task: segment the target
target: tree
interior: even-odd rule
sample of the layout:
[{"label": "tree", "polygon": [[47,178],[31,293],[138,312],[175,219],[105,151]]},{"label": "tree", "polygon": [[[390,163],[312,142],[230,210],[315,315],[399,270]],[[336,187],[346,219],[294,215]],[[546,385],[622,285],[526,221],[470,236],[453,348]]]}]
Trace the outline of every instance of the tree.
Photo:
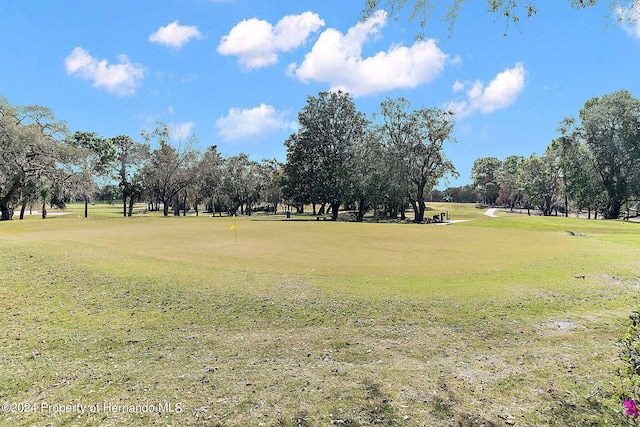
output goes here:
[{"label": "tree", "polygon": [[36,184],[40,179],[52,176],[58,168],[61,152],[64,148],[64,141],[68,132],[66,125],[63,121],[56,121],[55,117],[49,108],[36,105],[21,107],[11,106],[6,99],[0,97],[0,220],[12,220],[14,207],[20,202],[20,190],[29,183]]},{"label": "tree", "polygon": [[607,199],[604,214],[605,218],[612,219],[618,218],[623,204],[631,194],[640,195],[640,100],[636,99],[626,89],[586,101],[584,108],[580,112],[583,136],[590,153],[600,183],[607,194]]},{"label": "tree", "polygon": [[110,141],[115,150],[115,166],[119,182],[119,186],[122,194],[123,206],[123,215],[125,218],[128,214],[127,207],[127,200],[132,204],[131,196],[133,192],[133,183],[132,179],[135,171],[142,169],[141,166],[149,155],[149,145],[136,142],[130,137],[125,135],[113,137]]},{"label": "tree", "polygon": [[497,183],[498,175],[502,165],[502,162],[498,159],[494,157],[484,157],[475,160],[471,170],[471,177],[473,180],[474,184],[482,196],[484,203],[492,205],[496,203],[499,188]]},{"label": "tree", "polygon": [[198,193],[203,197],[208,197],[210,201],[211,213],[215,216],[215,207],[217,199],[222,183],[222,168],[224,162],[215,145],[208,148],[204,153],[197,168],[198,172],[197,183],[199,187]]},{"label": "tree", "polygon": [[388,147],[397,169],[396,177],[402,180],[410,185],[408,196],[414,211],[414,222],[424,222],[425,202],[425,191],[430,192],[440,179],[450,174],[456,176],[458,175],[453,165],[446,157],[443,144],[447,141],[456,142],[451,136],[454,125],[452,118],[453,113],[447,112],[437,108],[423,108],[419,110],[409,111],[410,105],[409,101],[402,97],[395,100],[388,98],[381,103],[379,114],[382,120],[378,127],[378,131],[384,144]]},{"label": "tree", "polygon": [[523,189],[523,194],[526,201],[531,205],[539,209],[544,216],[550,216],[555,208],[557,208],[561,183],[558,165],[554,156],[547,153],[541,157],[534,154],[523,162],[522,169],[521,180],[520,185]]},{"label": "tree", "polygon": [[[365,7],[361,15],[363,19],[367,19],[380,8],[384,8],[393,17],[397,19],[399,12],[407,7],[411,9],[409,20],[417,19],[422,32],[432,13],[439,7],[440,3],[434,0],[365,0]],[[507,31],[510,24],[517,25],[522,15],[530,17],[538,13],[535,0],[486,0],[489,12],[506,20]],[[469,0],[448,0],[445,8],[446,12],[444,18],[449,24],[449,33],[452,34],[456,21],[463,6]],[[640,0],[608,0],[610,10],[637,10],[640,6]],[[567,0],[574,9],[581,9],[595,5],[598,0]],[[618,21],[632,21],[638,19],[637,15],[632,13],[624,16],[618,16]],[[418,38],[423,37],[421,32]]]},{"label": "tree", "polygon": [[273,206],[273,212],[277,213],[278,206],[283,200],[284,164],[274,159],[263,159],[260,165],[260,170],[261,180],[263,184],[263,189],[262,200],[267,203],[267,210],[271,212],[271,206]]},{"label": "tree", "polygon": [[496,199],[496,203],[502,205],[508,205],[511,210],[522,200],[522,188],[520,184],[520,177],[523,172],[523,166],[525,158],[521,156],[512,155],[506,157],[502,164],[501,168],[498,174],[497,181],[499,187],[498,198]]},{"label": "tree", "polygon": [[287,194],[296,198],[301,202],[318,202],[330,204],[332,211],[332,219],[336,221],[339,208],[347,195],[354,179],[352,172],[353,166],[353,143],[363,137],[368,122],[364,114],[357,110],[351,97],[347,93],[340,92],[322,92],[316,97],[309,96],[305,106],[298,115],[300,129],[287,140],[287,163],[285,167],[285,173],[287,181]]},{"label": "tree", "polygon": [[78,162],[78,175],[75,181],[75,185],[77,192],[84,200],[84,218],[88,217],[88,204],[93,194],[97,193],[97,188],[96,179],[101,176],[109,177],[110,169],[116,157],[116,149],[111,139],[99,137],[95,132],[84,132],[76,131],[69,140],[69,144],[79,150],[77,154]]},{"label": "tree", "polygon": [[346,200],[356,206],[356,221],[362,222],[367,211],[371,208],[375,209],[385,203],[390,196],[390,170],[386,162],[386,149],[383,145],[374,131],[367,131],[363,137],[355,141],[353,146],[352,173],[354,179]]},{"label": "tree", "polygon": [[235,214],[238,208],[243,215],[245,213],[250,214],[252,210],[251,206],[259,199],[260,192],[262,188],[262,183],[260,177],[260,166],[257,162],[250,160],[249,156],[244,152],[239,154],[225,159],[223,168],[222,193],[226,200],[226,204],[229,212]]},{"label": "tree", "polygon": [[179,143],[176,147],[172,146],[169,141],[170,129],[166,124],[159,124],[153,132],[143,132],[143,137],[147,143],[154,139],[160,146],[153,150],[142,172],[142,178],[147,188],[163,205],[163,215],[168,216],[168,208],[173,202],[174,214],[179,215],[179,207],[180,203],[177,199],[178,194],[192,182],[197,174],[198,153],[195,149],[195,135],[191,135],[184,146]]}]

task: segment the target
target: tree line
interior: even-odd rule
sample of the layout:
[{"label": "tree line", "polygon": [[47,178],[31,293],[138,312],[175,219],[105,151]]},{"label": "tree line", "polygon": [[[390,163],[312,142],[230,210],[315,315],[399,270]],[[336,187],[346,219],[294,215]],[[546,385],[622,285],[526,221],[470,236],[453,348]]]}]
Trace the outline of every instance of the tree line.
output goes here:
[{"label": "tree line", "polygon": [[484,203],[539,210],[543,215],[551,215],[559,211],[565,215],[572,211],[587,211],[588,218],[597,218],[599,214],[608,219],[616,219],[622,215],[629,217],[632,209],[637,217],[640,194],[640,101],[624,90],[594,98],[585,103],[577,118],[569,117],[562,120],[558,128],[559,137],[553,140],[542,155],[533,154],[527,158],[515,155],[509,156],[502,161],[494,157],[478,158],[472,166],[472,179]]},{"label": "tree line", "polygon": [[350,95],[342,92],[323,92],[309,98],[298,116],[299,129],[285,140],[286,162],[270,159],[254,162],[245,152],[224,158],[213,145],[203,152],[198,149],[195,134],[172,140],[169,125],[159,123],[153,131],[143,131],[138,142],[129,136],[103,137],[94,132],[69,132],[64,121],[58,120],[48,108],[40,106],[14,106],[0,97],[0,212],[2,220],[12,219],[14,211],[19,208],[21,219],[27,206],[40,205],[45,218],[47,205],[60,206],[71,200],[84,200],[86,217],[89,204],[98,197],[111,201],[122,200],[122,216],[132,216],[136,203],[145,202],[148,209],[162,210],[163,214],[184,215],[192,208],[197,215],[202,205],[208,213],[250,214],[257,209],[275,213],[279,206],[301,212],[310,205],[314,213],[337,219],[340,209],[348,209],[360,222],[369,211],[377,218],[405,218],[406,211],[413,211],[413,221],[424,222],[427,201],[481,202],[539,210],[545,215],[577,209],[615,219],[640,193],[640,102],[625,90],[587,101],[578,118],[567,118],[560,123],[559,134],[542,155],[510,156],[502,161],[492,157],[475,160],[472,170],[473,184],[439,191],[433,189],[447,176],[458,177],[455,167],[446,157],[445,143],[455,143],[453,113],[437,108],[412,109],[408,100],[387,98],[370,117],[359,111]]}]

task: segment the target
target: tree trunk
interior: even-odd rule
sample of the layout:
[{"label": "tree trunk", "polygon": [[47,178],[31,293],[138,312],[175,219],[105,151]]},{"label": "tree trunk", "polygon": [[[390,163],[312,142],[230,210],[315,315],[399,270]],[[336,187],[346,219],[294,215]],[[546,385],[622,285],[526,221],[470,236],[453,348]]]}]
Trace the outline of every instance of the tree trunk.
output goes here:
[{"label": "tree trunk", "polygon": [[340,201],[333,201],[335,202],[331,202],[332,215],[332,219],[333,221],[337,221],[338,217],[338,213],[340,205]]},{"label": "tree trunk", "polygon": [[314,201],[312,204],[312,209],[314,217],[316,214],[317,216],[316,209],[316,204]]},{"label": "tree trunk", "polygon": [[24,219],[24,215],[26,208],[26,203],[23,203],[21,207],[20,213],[19,220],[23,220]]},{"label": "tree trunk", "polygon": [[613,199],[615,200],[610,201],[610,205],[609,205],[604,213],[604,218],[607,219],[616,219],[619,217],[621,209],[622,204],[622,200]]},{"label": "tree trunk", "polygon": [[0,220],[12,220],[13,214],[13,209],[8,206],[4,204],[0,204]]},{"label": "tree trunk", "polygon": [[187,195],[185,191],[185,194],[183,198],[183,216],[185,216],[186,218],[187,212]]},{"label": "tree trunk", "polygon": [[173,207],[173,212],[174,216],[180,216],[180,208],[179,204],[180,204],[179,198],[180,197],[176,196],[173,201],[174,206]]},{"label": "tree trunk", "polygon": [[129,202],[128,217],[131,217],[132,215],[133,208],[134,204],[134,197],[133,194],[130,198]]},{"label": "tree trunk", "polygon": [[127,195],[123,194],[123,217],[126,217],[127,215]]},{"label": "tree trunk", "polygon": [[425,204],[424,195],[422,194],[418,194],[418,201],[417,199],[418,207],[418,217],[414,219],[414,222],[416,222],[420,223],[424,221],[425,208]]},{"label": "tree trunk", "polygon": [[88,216],[88,200],[85,196],[84,201],[84,217],[87,218]]},{"label": "tree trunk", "polygon": [[46,204],[46,202],[43,202],[42,207],[42,212],[41,210],[42,218],[42,219],[46,219],[47,215]]},{"label": "tree trunk", "polygon": [[362,199],[360,199],[358,203],[358,210],[356,218],[357,223],[358,222],[363,222],[363,219],[366,212],[366,201]]},{"label": "tree trunk", "polygon": [[164,200],[163,201],[163,215],[164,217],[168,217],[169,209],[168,201]]}]

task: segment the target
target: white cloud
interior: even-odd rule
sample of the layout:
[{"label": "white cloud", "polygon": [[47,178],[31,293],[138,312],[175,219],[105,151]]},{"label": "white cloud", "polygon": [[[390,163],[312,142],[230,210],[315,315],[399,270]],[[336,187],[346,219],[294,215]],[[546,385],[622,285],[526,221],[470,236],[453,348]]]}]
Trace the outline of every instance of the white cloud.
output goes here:
[{"label": "white cloud", "polygon": [[[448,56],[439,49],[433,39],[417,42],[410,47],[399,45],[393,45],[386,51],[381,51],[372,56],[363,58],[362,53],[363,44],[380,32],[381,28],[386,24],[387,16],[383,10],[376,12],[371,18],[352,27],[344,34],[335,29],[328,29],[322,32],[312,49],[305,57],[301,65],[293,64],[289,65],[289,73],[303,82],[314,81],[330,83],[331,90],[343,90],[355,96],[363,96],[400,88],[414,88],[421,84],[430,82],[443,71]],[[459,58],[452,61],[459,63]]]},{"label": "white cloud", "polygon": [[271,132],[282,130],[295,130],[298,126],[296,122],[287,121],[286,117],[287,113],[277,111],[272,105],[262,104],[257,107],[245,109],[240,109],[234,108],[230,109],[227,115],[219,118],[216,122],[216,126],[218,129],[218,135],[227,141],[231,141],[243,139],[257,139]]},{"label": "white cloud", "polygon": [[191,39],[201,39],[202,35],[196,26],[192,26],[180,25],[177,20],[161,28],[149,36],[149,41],[159,43],[171,48],[179,49]]},{"label": "white cloud", "polygon": [[465,84],[466,83],[461,82],[456,80],[453,85],[452,87],[452,91],[455,93],[459,92],[463,90],[464,90]]},{"label": "white cloud", "polygon": [[618,21],[623,27],[627,33],[633,37],[640,39],[640,2],[634,2],[630,7],[626,8],[616,8],[615,13],[617,16]]},{"label": "white cloud", "polygon": [[176,122],[168,124],[170,131],[170,138],[174,140],[184,140],[190,136],[193,132],[195,126],[195,122]]},{"label": "white cloud", "polygon": [[487,114],[499,109],[503,109],[513,104],[520,93],[524,88],[526,71],[524,67],[521,63],[517,63],[513,68],[509,68],[497,74],[494,79],[485,86],[481,81],[477,80],[473,83],[469,82],[455,82],[452,89],[454,93],[467,89],[466,93],[467,99],[459,101],[453,101],[448,104],[447,109],[451,110],[461,117],[465,117],[479,111],[483,114]]},{"label": "white cloud", "polygon": [[94,87],[103,88],[110,92],[116,93],[121,96],[134,95],[137,86],[144,76],[145,68],[139,64],[131,63],[126,55],[118,55],[119,64],[110,64],[105,60],[99,60],[93,57],[84,49],[80,47],[76,47],[65,59],[65,66],[68,74],[77,76],[86,80],[92,81]]},{"label": "white cloud", "polygon": [[235,55],[242,66],[248,69],[264,67],[278,62],[278,52],[287,52],[305,43],[310,34],[316,31],[325,24],[316,13],[308,12],[297,15],[289,15],[284,17],[274,26],[269,22],[255,18],[244,20],[235,25],[228,34],[222,37],[217,51],[223,55]]}]

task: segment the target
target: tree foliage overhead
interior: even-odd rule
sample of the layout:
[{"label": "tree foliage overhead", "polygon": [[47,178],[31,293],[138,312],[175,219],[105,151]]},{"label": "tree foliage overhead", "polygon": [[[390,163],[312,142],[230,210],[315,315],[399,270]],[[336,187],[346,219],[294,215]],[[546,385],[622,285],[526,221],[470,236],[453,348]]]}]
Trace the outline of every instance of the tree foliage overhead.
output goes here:
[{"label": "tree foliage overhead", "polygon": [[[434,12],[442,8],[440,2],[433,0],[365,0],[365,7],[361,15],[363,19],[367,19],[378,9],[383,9],[396,19],[402,10],[410,9],[408,20],[417,20],[422,31]],[[530,17],[538,13],[538,5],[546,6],[539,0],[486,0],[488,12],[506,21],[507,30],[510,24],[517,24],[523,16]],[[471,0],[449,0],[444,3],[444,13],[439,14],[449,25],[449,33],[452,34],[456,22],[463,6]],[[610,10],[629,10],[640,5],[640,0],[608,0]],[[581,9],[595,5],[598,0],[566,0],[572,8]],[[617,21],[638,19],[634,14],[617,14]]]}]

